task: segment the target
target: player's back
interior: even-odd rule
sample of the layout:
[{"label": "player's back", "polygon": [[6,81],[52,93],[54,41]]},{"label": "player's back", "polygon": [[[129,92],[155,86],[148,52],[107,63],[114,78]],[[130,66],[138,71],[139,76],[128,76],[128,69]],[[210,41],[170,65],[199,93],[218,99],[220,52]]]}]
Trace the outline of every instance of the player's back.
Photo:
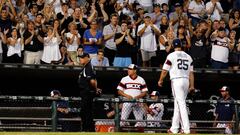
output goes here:
[{"label": "player's back", "polygon": [[192,61],[193,63],[193,61],[190,55],[189,55],[183,51],[175,51],[173,52],[167,56],[167,59],[164,65],[167,64],[169,67],[168,69],[166,68],[168,67],[164,66],[163,69],[166,69],[169,70],[170,78],[170,79],[181,78],[189,78],[190,71],[193,71]]}]

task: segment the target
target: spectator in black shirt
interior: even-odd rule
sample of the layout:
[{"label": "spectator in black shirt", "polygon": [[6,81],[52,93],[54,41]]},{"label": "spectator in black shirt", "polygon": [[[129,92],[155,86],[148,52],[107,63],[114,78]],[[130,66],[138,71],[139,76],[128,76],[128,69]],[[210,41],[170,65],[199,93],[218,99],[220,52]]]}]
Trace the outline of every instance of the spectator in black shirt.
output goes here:
[{"label": "spectator in black shirt", "polygon": [[130,34],[130,30],[128,28],[128,24],[126,22],[122,22],[121,27],[121,33],[116,33],[115,36],[115,40],[114,38],[117,47],[117,51],[116,55],[114,59],[113,65],[119,67],[126,67],[132,63],[131,56],[131,51],[134,44],[134,41],[131,35]]},{"label": "spectator in black shirt", "polygon": [[92,66],[90,60],[89,55],[90,54],[84,53],[78,57],[80,57],[80,64],[84,66],[81,71],[79,75],[78,83],[80,90],[80,97],[82,98],[81,107],[81,111],[82,127],[82,131],[88,132],[92,132],[94,131],[93,112],[92,105],[93,107],[93,98],[97,95],[95,94],[99,94],[101,91],[98,87],[97,89],[97,84],[96,75],[94,70]]},{"label": "spectator in black shirt", "polygon": [[206,37],[201,30],[202,29],[197,29],[194,33],[191,39],[191,41],[190,54],[193,59],[193,63],[195,68],[205,68],[207,63],[207,39]]},{"label": "spectator in black shirt", "polygon": [[40,31],[37,29],[35,29],[35,25],[33,21],[28,21],[27,25],[27,29],[24,33],[24,45],[25,43],[24,50],[24,64],[40,64],[40,60],[42,56],[43,44],[43,38]]}]

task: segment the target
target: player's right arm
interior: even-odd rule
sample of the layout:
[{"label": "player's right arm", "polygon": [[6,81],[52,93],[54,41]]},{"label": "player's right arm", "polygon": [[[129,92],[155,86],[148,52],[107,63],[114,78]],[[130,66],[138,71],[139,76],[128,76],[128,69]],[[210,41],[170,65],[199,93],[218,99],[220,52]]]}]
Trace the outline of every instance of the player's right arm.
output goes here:
[{"label": "player's right arm", "polygon": [[164,78],[168,75],[167,74],[171,67],[172,66],[171,57],[169,54],[163,66],[160,77],[158,82],[158,86],[161,87],[162,87],[163,82]]},{"label": "player's right arm", "polygon": [[190,60],[191,58],[190,63],[191,61],[190,68],[189,81],[189,88],[190,92],[195,89],[194,84],[194,74],[193,65],[193,61],[191,57]]},{"label": "player's right arm", "polygon": [[161,72],[161,74],[158,82],[158,86],[161,87],[162,87],[163,81],[166,76],[168,72],[168,71],[163,69]]}]

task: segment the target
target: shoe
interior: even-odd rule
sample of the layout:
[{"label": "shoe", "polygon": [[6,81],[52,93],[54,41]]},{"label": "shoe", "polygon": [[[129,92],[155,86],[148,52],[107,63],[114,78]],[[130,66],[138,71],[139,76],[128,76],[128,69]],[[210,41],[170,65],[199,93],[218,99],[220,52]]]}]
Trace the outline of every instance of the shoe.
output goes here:
[{"label": "shoe", "polygon": [[173,134],[173,133],[169,128],[167,131],[168,134]]},{"label": "shoe", "polygon": [[179,134],[185,134],[183,130],[181,128],[178,133]]}]

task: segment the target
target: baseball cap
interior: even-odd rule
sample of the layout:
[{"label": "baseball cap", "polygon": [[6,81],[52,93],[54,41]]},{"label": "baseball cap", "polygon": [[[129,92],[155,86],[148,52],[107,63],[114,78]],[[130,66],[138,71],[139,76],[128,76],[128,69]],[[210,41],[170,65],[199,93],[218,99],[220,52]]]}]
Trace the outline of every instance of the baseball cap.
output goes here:
[{"label": "baseball cap", "polygon": [[220,90],[220,92],[223,92],[228,91],[229,93],[230,89],[228,86],[223,86]]},{"label": "baseball cap", "polygon": [[50,93],[51,98],[52,97],[56,95],[61,95],[60,91],[58,90],[52,90]]},{"label": "baseball cap", "polygon": [[152,96],[159,96],[160,95],[158,91],[151,91],[153,92],[149,95]]},{"label": "baseball cap", "polygon": [[173,6],[176,7],[180,7],[183,6],[179,3],[177,3]]},{"label": "baseball cap", "polygon": [[158,3],[157,3],[152,6],[156,7],[160,7],[162,6]]},{"label": "baseball cap", "polygon": [[182,45],[181,40],[177,38],[173,40],[173,44],[174,48],[179,47],[183,46]]},{"label": "baseball cap", "polygon": [[84,52],[82,55],[78,55],[78,57],[82,58],[89,57],[89,54]]},{"label": "baseball cap", "polygon": [[139,5],[137,5],[136,7],[136,11],[137,10],[143,9],[143,7]]},{"label": "baseball cap", "polygon": [[144,14],[144,18],[150,18],[151,20],[151,18],[150,14],[146,13]]},{"label": "baseball cap", "polygon": [[133,64],[130,64],[128,67],[128,69],[131,69],[136,70],[138,68],[137,65]]}]

